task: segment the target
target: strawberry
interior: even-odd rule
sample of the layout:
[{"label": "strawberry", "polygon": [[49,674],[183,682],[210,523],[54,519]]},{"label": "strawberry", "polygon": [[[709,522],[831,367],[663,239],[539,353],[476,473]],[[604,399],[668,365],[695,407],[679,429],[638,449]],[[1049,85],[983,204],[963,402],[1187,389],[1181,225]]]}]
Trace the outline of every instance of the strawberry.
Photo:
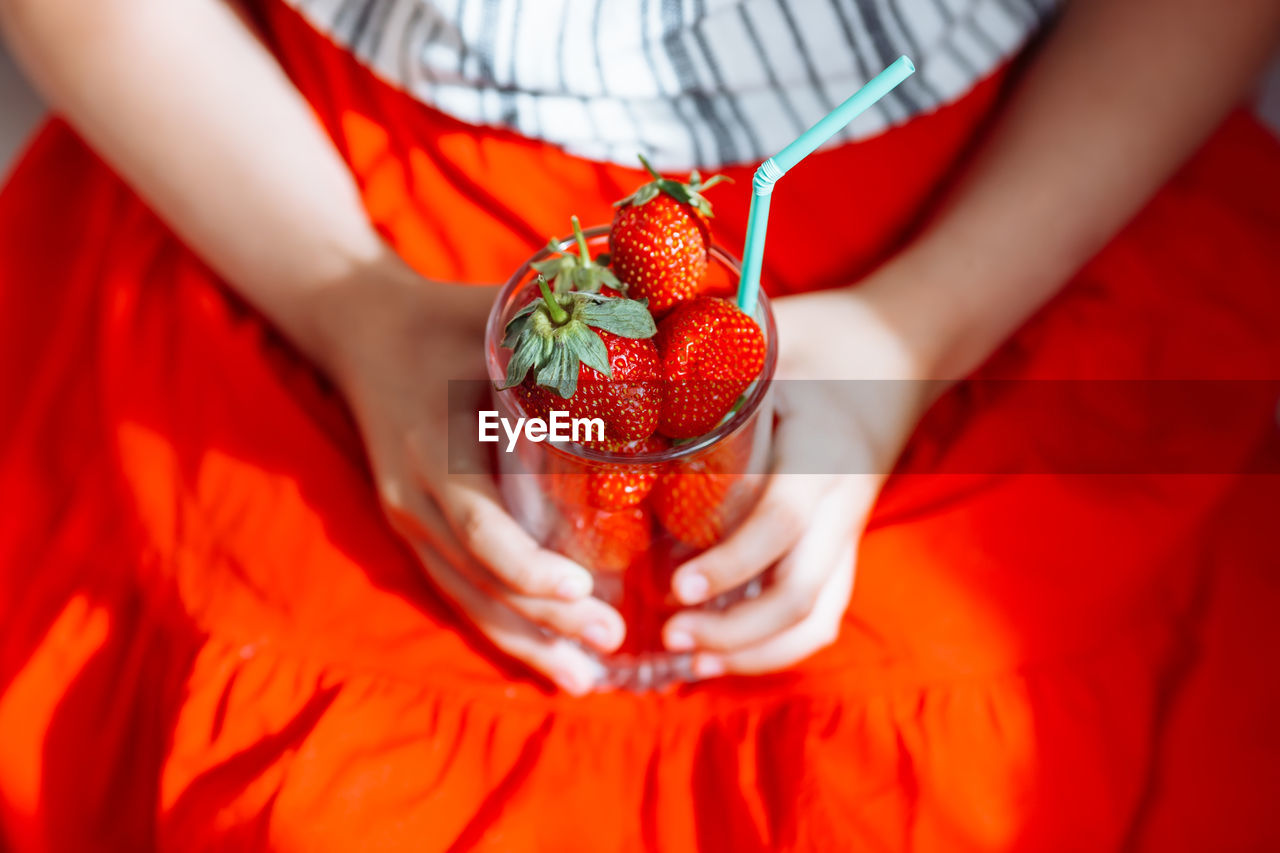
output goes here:
[{"label": "strawberry", "polygon": [[664,473],[659,479],[652,496],[653,511],[664,529],[681,542],[698,549],[705,549],[722,540],[725,530],[725,520],[721,508],[730,489],[736,479],[733,475],[709,473],[702,465],[693,462],[680,470]]},{"label": "strawberry", "polygon": [[590,463],[556,450],[547,450],[546,470],[540,475],[544,491],[560,509],[580,509],[588,506],[587,495],[587,485]]},{"label": "strawberry", "polygon": [[[600,462],[585,460],[557,452],[551,455],[542,478],[546,492],[561,506],[589,506],[609,510],[619,510],[642,503],[647,497],[658,477],[659,469],[656,464],[628,465],[623,462]],[[591,446],[623,457],[658,452],[670,446],[661,436],[654,435],[644,439],[625,442],[606,438],[604,442],[592,442]]]},{"label": "strawberry", "polygon": [[764,481],[759,474],[749,474],[752,430],[745,430],[731,436],[707,453],[671,468],[660,475],[650,497],[654,514],[664,529],[679,541],[700,550],[707,548],[722,540],[732,526],[742,518],[758,496]]},{"label": "strawberry", "polygon": [[[658,477],[658,468],[653,465],[633,465],[616,464],[594,464],[587,475],[586,486],[586,500],[593,505],[603,509],[618,510],[639,504],[647,497]],[[654,435],[645,439],[627,442],[608,441],[600,448],[622,456],[630,456],[661,451],[669,445],[661,436]]]},{"label": "strawberry", "polygon": [[549,259],[531,264],[532,269],[551,280],[553,293],[561,293],[572,290],[587,292],[603,292],[614,295],[625,288],[612,271],[603,262],[605,256],[592,260],[578,218],[573,216],[571,222],[578,251],[577,255],[561,252],[559,242],[553,239],[548,243],[548,250],[554,255]]},{"label": "strawberry", "polygon": [[644,303],[601,293],[575,291],[553,294],[544,276],[537,278],[541,296],[518,311],[508,324],[502,345],[513,350],[503,388],[517,388],[517,394],[528,413],[544,418],[553,409],[564,409],[574,418],[599,418],[605,423],[606,437],[626,441],[648,438],[656,427],[661,398],[656,347],[650,339],[657,331]]},{"label": "strawberry", "polygon": [[642,156],[641,161],[655,180],[642,186],[632,195],[618,202],[609,237],[611,262],[614,272],[626,284],[628,296],[647,299],[654,316],[660,316],[680,301],[692,297],[700,291],[707,273],[709,236],[707,221],[712,215],[710,204],[700,193],[726,178],[717,175],[704,182],[696,171],[691,174],[689,184],[662,178]]},{"label": "strawberry", "polygon": [[652,540],[650,514],[646,506],[641,505],[615,511],[605,510],[589,506],[562,506],[563,522],[557,526],[549,546],[587,568],[603,572],[622,572],[647,554]]},{"label": "strawberry", "polygon": [[762,370],[765,357],[765,341],[759,326],[729,300],[716,297],[702,296],[681,303],[659,325],[657,339],[664,389],[658,431],[672,439],[692,438],[703,434],[715,427],[736,403],[743,392]]}]

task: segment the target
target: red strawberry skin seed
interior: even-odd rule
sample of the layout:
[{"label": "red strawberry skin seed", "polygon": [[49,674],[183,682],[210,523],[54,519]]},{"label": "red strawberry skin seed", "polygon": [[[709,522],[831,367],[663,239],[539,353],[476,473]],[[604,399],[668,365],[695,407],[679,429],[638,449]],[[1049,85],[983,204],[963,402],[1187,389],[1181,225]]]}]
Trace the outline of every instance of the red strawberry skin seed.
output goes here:
[{"label": "red strawberry skin seed", "polygon": [[641,205],[629,204],[619,209],[615,216],[610,235],[611,264],[615,273],[628,287],[627,296],[633,299],[648,298],[650,311],[658,318],[681,301],[693,297],[700,291],[706,277],[708,261],[708,231],[700,215],[689,206],[666,195],[659,196]]},{"label": "red strawberry skin seed", "polygon": [[658,427],[660,433],[672,439],[696,437],[712,429],[732,407],[740,395],[763,368],[765,357],[765,341],[757,324],[727,299],[704,296],[683,302],[660,323],[656,340],[660,356],[664,395]]}]

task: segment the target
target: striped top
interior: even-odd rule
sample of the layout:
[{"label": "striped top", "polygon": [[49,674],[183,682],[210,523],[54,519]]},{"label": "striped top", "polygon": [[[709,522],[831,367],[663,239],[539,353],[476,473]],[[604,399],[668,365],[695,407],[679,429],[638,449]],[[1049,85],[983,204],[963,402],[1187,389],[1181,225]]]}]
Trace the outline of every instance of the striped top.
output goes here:
[{"label": "striped top", "polygon": [[1052,13],[1056,0],[285,0],[384,79],[463,122],[509,128],[587,158],[635,165],[637,152],[645,153],[659,168],[681,170],[763,160],[773,154],[902,53],[911,56],[919,72],[847,128],[832,144],[869,136],[957,98],[1025,44]]}]

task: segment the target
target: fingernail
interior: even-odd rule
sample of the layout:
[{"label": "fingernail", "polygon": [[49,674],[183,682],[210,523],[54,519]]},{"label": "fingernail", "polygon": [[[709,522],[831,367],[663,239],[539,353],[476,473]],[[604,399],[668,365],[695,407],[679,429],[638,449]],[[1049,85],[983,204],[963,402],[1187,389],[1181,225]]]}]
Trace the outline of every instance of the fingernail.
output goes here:
[{"label": "fingernail", "polygon": [[669,650],[679,652],[688,651],[694,647],[694,640],[691,634],[683,630],[675,629],[667,632],[666,637],[666,646]]},{"label": "fingernail", "polygon": [[584,572],[566,575],[556,586],[556,593],[559,597],[570,600],[582,598],[590,594],[592,587],[592,580],[588,574]]},{"label": "fingernail", "polygon": [[725,666],[721,660],[717,658],[703,655],[697,658],[694,663],[693,669],[696,675],[702,678],[710,678],[717,677],[724,674],[725,670]]},{"label": "fingernail", "polygon": [[599,649],[607,651],[612,647],[612,633],[607,626],[601,623],[591,623],[582,630],[580,635],[585,641]]},{"label": "fingernail", "polygon": [[704,600],[709,590],[709,583],[703,575],[695,573],[683,573],[675,579],[675,589],[678,597],[686,604],[697,604]]},{"label": "fingernail", "polygon": [[579,696],[586,692],[587,688],[574,673],[567,670],[556,670],[552,674],[554,680],[562,689],[574,696]]}]

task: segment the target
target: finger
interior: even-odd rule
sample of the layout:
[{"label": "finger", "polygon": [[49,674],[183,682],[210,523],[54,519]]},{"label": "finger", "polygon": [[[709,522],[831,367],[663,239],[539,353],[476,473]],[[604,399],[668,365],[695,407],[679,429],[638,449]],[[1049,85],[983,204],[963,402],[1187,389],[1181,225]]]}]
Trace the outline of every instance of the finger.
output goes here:
[{"label": "finger", "polygon": [[617,611],[599,599],[588,597],[569,602],[546,598],[526,596],[510,593],[495,593],[496,598],[529,620],[567,637],[573,637],[604,653],[613,653],[622,642],[626,634],[625,622]]},{"label": "finger", "polygon": [[452,568],[485,591],[528,619],[563,635],[577,638],[605,653],[614,651],[625,637],[625,624],[617,611],[602,601],[588,597],[569,602],[514,593],[498,583],[488,571],[478,565],[464,552],[436,504],[415,488],[398,499],[394,527],[417,547],[427,546],[450,564]]},{"label": "finger", "polygon": [[526,619],[485,594],[429,548],[417,543],[414,548],[428,574],[444,594],[454,602],[462,612],[497,648],[549,678],[568,693],[582,695],[592,690],[603,675],[603,667],[587,653],[568,638],[547,635]]},{"label": "finger", "polygon": [[[818,604],[807,619],[757,645],[728,653],[703,652],[696,656],[693,665],[695,674],[705,679],[725,674],[751,675],[772,672],[792,666],[835,642],[851,595],[855,571],[839,571],[829,575],[820,595]],[[851,542],[840,559],[854,561],[855,549]]]},{"label": "finger", "polygon": [[814,523],[812,516],[814,508],[831,487],[831,480],[827,477],[775,474],[769,481],[759,503],[740,527],[722,542],[682,565],[673,575],[673,589],[678,600],[687,605],[698,604],[737,587],[760,574],[795,546],[797,542]]},{"label": "finger", "polygon": [[722,611],[693,610],[680,613],[671,618],[664,627],[664,643],[672,651],[684,651],[696,648],[719,652],[728,652],[757,645],[807,619],[816,608],[830,575],[851,572],[851,564],[843,559],[853,539],[854,513],[853,496],[845,489],[831,494],[814,509],[811,527],[779,565],[772,582],[759,597],[738,603]]},{"label": "finger", "polygon": [[450,473],[435,460],[439,448],[427,439],[428,432],[418,430],[407,437],[408,451],[422,484],[440,507],[463,548],[480,562],[511,590],[521,594],[575,600],[589,595],[593,585],[592,576],[585,568],[559,554],[542,548],[509,514],[477,448],[460,448],[450,462],[456,471],[474,471],[478,473]]},{"label": "finger", "polygon": [[456,566],[465,560],[466,556],[438,506],[415,485],[406,485],[398,480],[388,480],[379,489],[384,512],[393,529],[410,542],[421,541],[430,543],[445,559]]},{"label": "finger", "polygon": [[526,595],[574,600],[588,596],[593,588],[592,576],[585,568],[563,556],[543,548],[508,514],[489,475],[452,475],[439,482],[428,480],[424,483],[440,506],[462,546],[512,591]]}]

